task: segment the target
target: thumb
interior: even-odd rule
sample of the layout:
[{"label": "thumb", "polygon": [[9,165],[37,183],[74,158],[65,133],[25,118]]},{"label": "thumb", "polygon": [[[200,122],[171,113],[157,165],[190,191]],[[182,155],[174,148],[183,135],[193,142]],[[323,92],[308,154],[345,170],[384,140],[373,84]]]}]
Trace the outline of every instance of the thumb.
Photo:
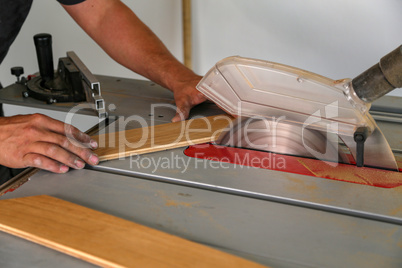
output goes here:
[{"label": "thumb", "polygon": [[190,107],[185,107],[181,108],[177,107],[175,116],[173,117],[171,121],[173,122],[177,122],[182,121],[188,118],[189,114]]}]

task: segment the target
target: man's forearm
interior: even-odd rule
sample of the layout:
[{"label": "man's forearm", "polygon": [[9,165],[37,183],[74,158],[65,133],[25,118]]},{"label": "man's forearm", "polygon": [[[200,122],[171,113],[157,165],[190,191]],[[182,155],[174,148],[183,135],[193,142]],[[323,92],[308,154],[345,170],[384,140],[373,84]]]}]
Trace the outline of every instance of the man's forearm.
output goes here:
[{"label": "man's forearm", "polygon": [[87,0],[82,3],[70,6],[64,6],[67,11],[86,32],[116,61],[135,72],[174,92],[174,97],[177,108],[176,114],[172,119],[173,122],[185,119],[189,116],[190,109],[206,100],[205,96],[196,90],[196,86],[201,77],[195,74],[189,69],[179,62],[167,49],[159,39],[128,7],[118,0]]},{"label": "man's forearm", "polygon": [[155,34],[126,6],[120,0],[88,0],[77,5],[69,6],[65,6],[66,10],[87,33],[115,60],[124,66],[141,75],[169,89],[173,90],[179,87],[178,83],[187,76],[194,76],[194,73],[179,62],[167,49]]}]

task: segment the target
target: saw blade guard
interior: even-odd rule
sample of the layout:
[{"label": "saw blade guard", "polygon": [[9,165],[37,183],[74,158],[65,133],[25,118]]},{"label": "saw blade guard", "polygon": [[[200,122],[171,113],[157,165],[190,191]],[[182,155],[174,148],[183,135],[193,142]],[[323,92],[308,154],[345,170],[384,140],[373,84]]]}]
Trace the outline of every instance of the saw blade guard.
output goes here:
[{"label": "saw blade guard", "polygon": [[[303,130],[307,129],[327,133],[337,134],[342,141],[346,144],[355,160],[357,156],[356,147],[353,137],[356,129],[363,127],[368,130],[369,136],[366,143],[376,149],[365,148],[364,155],[367,165],[396,170],[397,165],[393,153],[374,120],[369,113],[370,105],[360,100],[354,92],[351,83],[351,79],[334,80],[297,68],[273,62],[234,56],[219,61],[203,78],[197,86],[198,90],[228,113],[244,118],[256,117],[276,121],[280,120],[281,124],[289,124]],[[379,164],[378,154],[385,157]]]},{"label": "saw blade guard", "polygon": [[[333,132],[352,136],[356,127],[366,126],[371,133],[376,125],[368,114],[370,105],[360,100],[352,91],[349,79],[335,81],[331,79],[297,68],[277,63],[234,56],[219,61],[204,77],[196,88],[227,112],[233,115],[248,117],[258,116],[268,118],[282,116],[287,117],[283,120],[295,124],[302,124],[309,123],[309,128]],[[337,123],[336,127],[333,123]]]}]

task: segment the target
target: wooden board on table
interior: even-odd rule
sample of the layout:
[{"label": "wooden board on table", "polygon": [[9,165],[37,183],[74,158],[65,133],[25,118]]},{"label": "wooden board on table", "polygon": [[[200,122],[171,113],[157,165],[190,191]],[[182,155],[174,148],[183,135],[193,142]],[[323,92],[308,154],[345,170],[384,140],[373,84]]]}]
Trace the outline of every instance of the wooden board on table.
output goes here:
[{"label": "wooden board on table", "polygon": [[117,132],[93,136],[93,139],[98,140],[99,148],[94,151],[99,157],[100,161],[109,160],[125,157],[132,155],[154,152],[214,141],[218,138],[220,134],[232,121],[233,117],[226,115],[216,115],[214,116],[206,117],[177,122]]},{"label": "wooden board on table", "polygon": [[41,195],[0,201],[0,230],[26,239],[73,256],[104,267],[225,267],[262,267],[262,266],[238,257],[144,226],[107,214],[49,196]]}]

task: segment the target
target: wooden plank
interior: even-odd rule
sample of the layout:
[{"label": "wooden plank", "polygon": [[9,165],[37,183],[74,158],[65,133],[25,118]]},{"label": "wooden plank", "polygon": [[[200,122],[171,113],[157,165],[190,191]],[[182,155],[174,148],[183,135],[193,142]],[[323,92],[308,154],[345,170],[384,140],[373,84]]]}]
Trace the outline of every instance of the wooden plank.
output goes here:
[{"label": "wooden plank", "polygon": [[206,117],[177,122],[129,130],[104,134],[92,138],[98,141],[99,147],[95,152],[99,157],[100,161],[115,159],[125,157],[132,155],[141,154],[165,150],[214,141],[218,138],[220,133],[232,122],[233,117],[226,115],[218,115],[214,116]]},{"label": "wooden plank", "polygon": [[0,230],[29,240],[103,267],[231,267],[262,267],[262,266],[241,258],[150,228],[107,214],[49,196],[41,195],[0,201]]}]

